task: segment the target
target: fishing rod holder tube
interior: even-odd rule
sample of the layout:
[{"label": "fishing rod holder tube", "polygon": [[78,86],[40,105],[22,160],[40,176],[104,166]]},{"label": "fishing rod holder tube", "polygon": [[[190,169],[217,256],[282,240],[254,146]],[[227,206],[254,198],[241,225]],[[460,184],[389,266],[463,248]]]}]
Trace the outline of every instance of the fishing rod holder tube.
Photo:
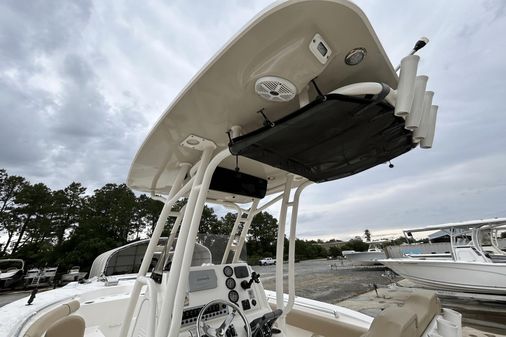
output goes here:
[{"label": "fishing rod holder tube", "polygon": [[433,141],[434,139],[435,129],[437,117],[438,106],[437,105],[433,105],[431,106],[430,115],[430,119],[428,125],[429,128],[426,137],[421,140],[420,144],[421,148],[426,149],[432,148]]},{"label": "fishing rod holder tube", "polygon": [[424,98],[427,84],[428,80],[428,76],[422,75],[416,77],[414,97],[411,112],[407,115],[405,124],[405,128],[412,131],[416,130],[420,125],[422,117],[424,110]]},{"label": "fishing rod holder tube", "polygon": [[423,109],[421,121],[419,127],[414,130],[413,135],[413,139],[416,141],[420,141],[425,138],[426,138],[432,126],[432,122],[431,109],[434,92],[430,91],[426,91],[424,94],[423,103]]},{"label": "fishing rod holder tube", "polygon": [[401,62],[399,79],[397,91],[397,97],[394,115],[401,117],[406,117],[410,113],[412,106],[415,93],[415,86],[417,70],[418,65],[420,58],[418,55],[410,55],[403,58]]}]

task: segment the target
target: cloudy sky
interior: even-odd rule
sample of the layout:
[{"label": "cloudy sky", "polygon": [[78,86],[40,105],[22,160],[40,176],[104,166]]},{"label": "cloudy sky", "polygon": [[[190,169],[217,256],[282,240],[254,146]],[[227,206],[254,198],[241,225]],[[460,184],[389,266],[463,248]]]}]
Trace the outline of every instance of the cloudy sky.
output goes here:
[{"label": "cloudy sky", "polygon": [[[32,182],[44,182],[52,188],[61,188],[74,181],[79,181],[92,190],[108,182],[124,183],[131,160],[151,126],[160,114],[189,80],[225,42],[271,1],[64,1],[26,1],[8,0],[0,2],[0,166],[12,174],[25,176]],[[393,64],[397,64],[420,36],[428,36],[432,41],[421,53],[420,72],[429,75],[429,88],[435,91],[434,103],[440,106],[434,148],[430,151],[417,149],[394,161],[394,170],[383,165],[350,178],[308,188],[303,196],[298,231],[301,237],[344,238],[369,228],[373,234],[392,233],[400,228],[506,215],[506,112],[504,107],[506,70],[506,2],[500,0],[406,1],[365,1],[356,1],[369,18]]]}]

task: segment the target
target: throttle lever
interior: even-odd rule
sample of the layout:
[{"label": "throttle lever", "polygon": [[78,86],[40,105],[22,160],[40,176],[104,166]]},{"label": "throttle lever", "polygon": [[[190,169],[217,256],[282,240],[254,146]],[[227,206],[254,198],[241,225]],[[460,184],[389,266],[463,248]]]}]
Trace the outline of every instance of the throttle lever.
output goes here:
[{"label": "throttle lever", "polygon": [[252,272],[251,277],[252,278],[248,281],[244,280],[241,282],[241,287],[244,289],[249,289],[253,283],[253,282],[258,283],[260,283],[259,276],[260,278],[260,274],[256,273],[257,272]]}]

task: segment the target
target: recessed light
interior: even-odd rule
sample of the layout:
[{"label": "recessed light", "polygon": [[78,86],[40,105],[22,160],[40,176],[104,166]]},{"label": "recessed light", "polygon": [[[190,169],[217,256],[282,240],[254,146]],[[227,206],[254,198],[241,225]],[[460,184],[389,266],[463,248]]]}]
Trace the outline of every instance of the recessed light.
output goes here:
[{"label": "recessed light", "polygon": [[347,54],[345,58],[345,63],[348,65],[356,65],[362,62],[366,56],[367,52],[365,48],[356,48],[351,50],[347,53]]}]

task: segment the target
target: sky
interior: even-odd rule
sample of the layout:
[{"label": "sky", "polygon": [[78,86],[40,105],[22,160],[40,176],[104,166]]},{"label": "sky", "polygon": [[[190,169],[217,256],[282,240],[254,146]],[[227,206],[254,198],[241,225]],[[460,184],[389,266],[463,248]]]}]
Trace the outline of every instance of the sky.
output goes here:
[{"label": "sky", "polygon": [[[55,190],[78,180],[91,191],[109,182],[124,183],[133,157],[147,133],[162,112],[200,68],[243,26],[271,1],[142,1],[28,1],[7,0],[0,3],[0,168],[6,168],[9,174],[25,176],[33,183],[41,181]],[[428,89],[435,91],[433,103],[440,106],[433,150],[417,149],[393,161],[394,169],[381,165],[352,177],[307,188],[302,196],[297,236],[304,238],[344,238],[362,234],[367,227],[375,237],[400,233],[400,228],[493,217],[506,216],[506,112],[504,107],[506,70],[506,2],[498,0],[458,0],[355,1],[368,17],[392,63],[396,65],[422,35],[430,38],[429,44],[420,53],[419,73],[429,75]]]}]

